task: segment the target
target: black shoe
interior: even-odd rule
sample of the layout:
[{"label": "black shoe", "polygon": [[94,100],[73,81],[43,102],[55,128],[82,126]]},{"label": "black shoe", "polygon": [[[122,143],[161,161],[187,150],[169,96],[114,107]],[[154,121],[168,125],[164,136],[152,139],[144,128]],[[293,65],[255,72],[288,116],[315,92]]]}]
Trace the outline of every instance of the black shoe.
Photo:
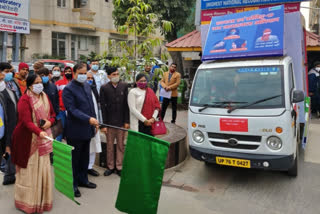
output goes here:
[{"label": "black shoe", "polygon": [[172,120],[171,123],[173,124],[177,123],[176,122]]},{"label": "black shoe", "polygon": [[97,185],[91,182],[86,183],[88,184],[81,184],[77,185],[80,187],[83,187],[91,189],[95,189],[97,186]]},{"label": "black shoe", "polygon": [[93,175],[91,176],[96,176],[96,177],[100,175],[96,170],[92,169],[88,169],[88,174]]},{"label": "black shoe", "polygon": [[17,179],[13,178],[15,179],[11,179],[5,180],[3,181],[3,185],[6,185],[15,184],[15,180]]},{"label": "black shoe", "polygon": [[104,172],[104,176],[110,176],[113,172],[114,174],[114,169],[110,170],[111,169],[108,169]]},{"label": "black shoe", "polygon": [[122,170],[116,170],[116,174],[121,177],[121,174]]},{"label": "black shoe", "polygon": [[81,197],[81,194],[78,188],[75,188],[74,191],[74,196],[77,197]]}]

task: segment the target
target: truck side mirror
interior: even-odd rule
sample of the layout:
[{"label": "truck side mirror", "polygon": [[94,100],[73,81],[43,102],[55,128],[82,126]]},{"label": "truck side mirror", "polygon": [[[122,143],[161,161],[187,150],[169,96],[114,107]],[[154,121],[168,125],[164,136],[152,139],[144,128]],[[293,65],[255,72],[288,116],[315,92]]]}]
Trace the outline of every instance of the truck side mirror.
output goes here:
[{"label": "truck side mirror", "polygon": [[305,96],[303,91],[301,90],[294,90],[293,93],[293,97],[292,102],[295,103],[301,102],[304,101]]}]

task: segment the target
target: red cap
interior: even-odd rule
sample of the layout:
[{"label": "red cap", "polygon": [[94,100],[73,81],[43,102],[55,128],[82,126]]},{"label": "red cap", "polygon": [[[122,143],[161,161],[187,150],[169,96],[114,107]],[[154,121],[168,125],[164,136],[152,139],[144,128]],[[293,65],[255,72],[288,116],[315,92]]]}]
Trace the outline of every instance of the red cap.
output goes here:
[{"label": "red cap", "polygon": [[28,64],[21,62],[19,65],[18,69],[19,71],[24,68],[27,68],[29,71],[29,67]]}]

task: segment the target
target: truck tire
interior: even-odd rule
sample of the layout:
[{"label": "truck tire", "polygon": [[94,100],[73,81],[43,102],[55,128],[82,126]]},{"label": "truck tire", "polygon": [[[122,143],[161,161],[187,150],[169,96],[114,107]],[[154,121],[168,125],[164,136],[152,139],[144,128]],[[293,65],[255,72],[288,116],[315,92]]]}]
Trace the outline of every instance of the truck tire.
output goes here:
[{"label": "truck tire", "polygon": [[296,153],[296,157],[294,161],[294,165],[289,169],[287,173],[288,173],[288,175],[293,177],[297,177],[298,173],[298,169],[299,155],[299,144],[297,143]]}]

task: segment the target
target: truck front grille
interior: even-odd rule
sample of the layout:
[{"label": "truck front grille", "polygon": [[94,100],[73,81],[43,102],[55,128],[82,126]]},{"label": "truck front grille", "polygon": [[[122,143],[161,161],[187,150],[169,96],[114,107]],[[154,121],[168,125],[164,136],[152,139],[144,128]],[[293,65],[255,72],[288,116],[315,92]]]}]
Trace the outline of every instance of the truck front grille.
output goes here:
[{"label": "truck front grille", "polygon": [[[213,146],[218,147],[235,149],[252,150],[257,150],[260,145],[262,137],[261,136],[247,135],[228,134],[218,133],[208,133],[209,141]],[[236,139],[237,143],[235,145],[234,142]]]}]

